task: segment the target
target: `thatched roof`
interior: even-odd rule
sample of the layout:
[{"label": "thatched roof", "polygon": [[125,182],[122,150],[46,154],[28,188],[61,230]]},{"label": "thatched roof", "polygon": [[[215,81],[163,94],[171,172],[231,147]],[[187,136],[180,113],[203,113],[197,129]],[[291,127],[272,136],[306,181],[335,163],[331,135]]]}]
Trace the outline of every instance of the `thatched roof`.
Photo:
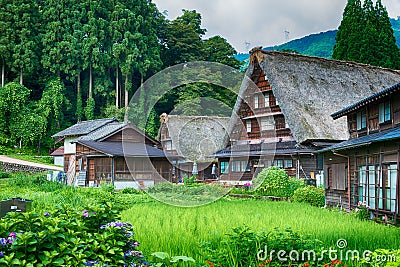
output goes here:
[{"label": "thatched roof", "polygon": [[[227,144],[228,138],[228,130],[230,118],[226,117],[206,116],[191,116],[169,115],[163,119],[163,124],[161,127],[166,126],[169,134],[169,141],[170,139],[178,155],[180,155],[192,161],[205,161],[209,155],[213,154],[217,151],[224,148]],[[159,140],[163,142],[167,140]]]},{"label": "thatched roof", "polygon": [[334,121],[331,114],[382,90],[400,81],[400,72],[358,63],[346,62],[273,51],[255,50],[251,56],[247,75],[250,76],[257,61],[272,86],[273,92],[278,101],[295,140],[300,143],[307,140],[324,139],[348,140],[348,134],[346,117]]}]

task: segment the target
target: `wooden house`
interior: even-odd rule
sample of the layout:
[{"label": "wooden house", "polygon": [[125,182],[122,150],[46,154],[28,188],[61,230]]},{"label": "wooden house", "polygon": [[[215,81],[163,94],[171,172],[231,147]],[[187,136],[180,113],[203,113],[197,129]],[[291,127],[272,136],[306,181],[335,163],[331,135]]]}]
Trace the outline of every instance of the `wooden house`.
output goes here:
[{"label": "wooden house", "polygon": [[64,158],[64,170],[67,174],[67,180],[69,184],[83,186],[97,186],[102,183],[111,183],[118,189],[128,187],[147,187],[163,180],[171,181],[171,170],[172,166],[167,157],[173,160],[179,159],[176,155],[168,154],[159,149],[160,143],[147,135],[135,126],[128,123],[121,123],[114,119],[103,119],[80,122],[52,136],[64,141]]},{"label": "wooden house", "polygon": [[332,114],[333,119],[347,118],[350,139],[322,150],[326,192],[326,201],[328,205],[335,206],[339,205],[348,208],[354,208],[361,202],[369,206],[373,211],[374,216],[382,215],[397,224],[399,213],[399,185],[400,141],[400,82],[381,91],[359,101]]},{"label": "wooden house", "polygon": [[228,133],[230,118],[226,117],[210,116],[196,116],[168,115],[165,113],[160,116],[161,123],[158,138],[161,143],[163,150],[168,153],[179,155],[181,159],[175,162],[176,171],[175,182],[181,181],[184,175],[189,177],[192,175],[193,165],[196,162],[198,171],[197,179],[200,180],[212,179],[212,167],[214,159],[212,155],[219,150],[223,149],[227,145],[228,137]]},{"label": "wooden house", "polygon": [[224,149],[214,154],[218,159],[221,179],[229,181],[250,180],[262,169],[274,165],[285,169],[290,176],[295,176],[299,178],[322,178],[322,162],[320,157],[316,156],[315,152],[323,148],[348,139],[347,123],[345,118],[334,121],[330,114],[353,103],[394,83],[400,79],[399,72],[368,65],[273,51],[266,51],[256,48],[251,51],[250,62],[234,111],[239,119],[231,123],[230,136],[230,144]]}]

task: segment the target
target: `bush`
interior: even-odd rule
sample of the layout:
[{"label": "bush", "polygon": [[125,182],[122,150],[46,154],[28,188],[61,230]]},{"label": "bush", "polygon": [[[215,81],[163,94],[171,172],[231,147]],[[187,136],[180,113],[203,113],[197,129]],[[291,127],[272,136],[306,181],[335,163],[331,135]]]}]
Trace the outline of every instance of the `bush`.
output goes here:
[{"label": "bush", "polygon": [[253,183],[256,189],[255,188],[256,193],[267,196],[286,197],[291,197],[296,189],[304,186],[304,182],[302,180],[295,178],[289,178],[289,177],[285,170],[284,170],[274,166],[267,169],[263,169],[254,180]]},{"label": "bush", "polygon": [[83,210],[72,209],[68,206],[63,206],[40,215],[32,212],[26,213],[9,213],[5,218],[0,220],[0,237],[1,247],[0,266],[145,266],[144,258],[141,252],[137,250],[139,243],[134,239],[133,228],[131,224],[118,221],[118,211],[106,204],[89,207]]},{"label": "bush", "polygon": [[10,177],[10,173],[2,171],[0,171],[0,179],[5,178],[9,178]]},{"label": "bush", "polygon": [[[221,240],[219,239],[212,242],[203,242],[201,246],[206,262],[209,266],[233,266],[237,267],[260,266],[275,266],[279,261],[277,257],[277,253],[268,253],[270,252],[283,250],[288,252],[294,250],[301,254],[305,250],[314,250],[318,247],[322,247],[322,242],[299,234],[289,229],[281,230],[277,229],[267,232],[253,232],[249,227],[240,227],[232,229],[230,233],[226,234],[226,237]],[[309,259],[302,260],[300,256],[298,261],[286,261],[284,266],[298,266],[291,263],[305,262]],[[270,262],[275,264],[269,265]]]},{"label": "bush", "polygon": [[297,189],[294,193],[292,199],[295,202],[303,202],[311,204],[312,206],[321,207],[325,205],[325,193],[323,189],[321,188],[317,188],[313,186],[305,186],[307,187],[302,187]]}]

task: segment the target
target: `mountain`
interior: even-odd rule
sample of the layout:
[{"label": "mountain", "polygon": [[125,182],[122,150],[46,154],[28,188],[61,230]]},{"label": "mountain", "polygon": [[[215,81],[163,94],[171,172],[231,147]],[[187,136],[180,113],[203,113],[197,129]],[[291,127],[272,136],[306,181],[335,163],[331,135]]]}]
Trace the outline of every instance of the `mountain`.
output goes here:
[{"label": "mountain", "polygon": [[[285,44],[279,45],[263,48],[265,50],[292,51],[296,51],[301,54],[312,56],[316,56],[320,57],[331,58],[333,52],[333,48],[335,44],[335,37],[338,30],[332,30],[328,31],[309,35],[299,39],[293,40]],[[390,19],[394,32],[397,42],[397,44],[400,48],[400,16],[396,19]],[[243,62],[250,56],[246,53],[241,53],[236,55],[235,54],[235,58]]]}]

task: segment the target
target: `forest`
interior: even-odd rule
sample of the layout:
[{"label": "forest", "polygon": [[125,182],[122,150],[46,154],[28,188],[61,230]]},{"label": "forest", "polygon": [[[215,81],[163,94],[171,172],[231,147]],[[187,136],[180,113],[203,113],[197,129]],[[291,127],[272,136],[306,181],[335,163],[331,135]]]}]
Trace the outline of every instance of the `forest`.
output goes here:
[{"label": "forest", "polygon": [[[233,56],[237,52],[222,36],[215,36],[205,39],[206,29],[201,27],[201,15],[193,10],[182,10],[182,15],[173,20],[167,19],[150,0],[111,0],[107,1],[85,0],[80,1],[64,0],[22,0],[18,1],[0,0],[0,54],[1,76],[0,99],[0,152],[15,147],[31,147],[45,152],[55,144],[51,135],[79,121],[105,117],[116,117],[122,120],[130,98],[147,79],[162,69],[181,63],[193,61],[209,61],[222,63],[238,69],[240,64]],[[229,91],[210,85],[189,85],[176,89],[165,97],[152,111],[155,122],[147,132],[153,136],[157,134],[157,123],[159,114],[170,111],[184,99],[213,95],[231,107],[234,98]]]}]

